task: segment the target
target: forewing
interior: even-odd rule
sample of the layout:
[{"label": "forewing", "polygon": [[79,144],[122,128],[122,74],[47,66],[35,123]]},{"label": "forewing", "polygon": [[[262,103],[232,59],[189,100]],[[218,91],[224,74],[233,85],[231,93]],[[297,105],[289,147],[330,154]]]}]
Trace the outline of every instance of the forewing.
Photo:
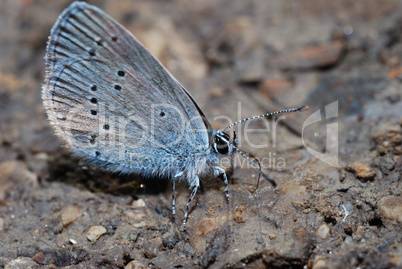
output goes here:
[{"label": "forewing", "polygon": [[210,126],[200,109],[189,94],[173,77],[143,46],[136,38],[118,23],[99,9],[82,2],[75,2],[61,14],[52,30],[47,49],[46,62],[47,75],[43,89],[42,95],[49,118],[57,132],[77,155],[87,157],[109,166],[116,170],[127,172],[140,168],[155,169],[155,160],[164,160],[167,169],[174,164],[173,160],[187,157],[198,152],[204,152],[209,148]]}]

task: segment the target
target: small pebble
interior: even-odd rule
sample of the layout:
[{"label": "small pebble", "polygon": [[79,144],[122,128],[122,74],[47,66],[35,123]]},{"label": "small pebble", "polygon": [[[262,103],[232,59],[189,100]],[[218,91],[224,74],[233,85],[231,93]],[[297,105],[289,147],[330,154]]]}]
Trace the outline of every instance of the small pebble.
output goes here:
[{"label": "small pebble", "polygon": [[87,239],[94,243],[98,240],[100,236],[106,233],[106,228],[105,228],[102,226],[92,226],[87,233]]},{"label": "small pebble", "polygon": [[149,268],[149,267],[138,261],[134,260],[132,261],[131,261],[123,268],[126,269],[142,269]]},{"label": "small pebble", "polygon": [[49,155],[47,153],[43,152],[42,153],[38,153],[34,155],[34,158],[37,160],[42,160],[47,161],[49,159]]},{"label": "small pebble", "polygon": [[276,239],[277,236],[274,234],[270,234],[269,237],[270,240],[272,240]]},{"label": "small pebble", "polygon": [[44,265],[45,263],[45,257],[43,253],[42,252],[38,252],[40,253],[35,254],[32,259],[34,261],[39,264]]},{"label": "small pebble", "polygon": [[144,246],[144,253],[147,258],[151,259],[157,256],[159,250],[162,245],[162,240],[159,238],[155,238],[153,239],[148,241]]},{"label": "small pebble", "polygon": [[127,231],[123,233],[123,238],[130,241],[134,242],[138,239],[139,233],[138,231]]},{"label": "small pebble", "polygon": [[317,236],[324,240],[328,238],[330,233],[330,227],[328,225],[324,224],[323,224],[319,226],[316,233],[317,233]]},{"label": "small pebble", "polygon": [[134,207],[141,208],[146,207],[145,201],[143,199],[140,199],[133,201],[132,206]]},{"label": "small pebble", "polygon": [[67,227],[75,221],[80,217],[82,216],[81,209],[80,207],[74,205],[70,205],[63,209],[61,213],[61,217],[62,225],[65,227]]},{"label": "small pebble", "polygon": [[402,197],[398,196],[387,196],[382,198],[379,202],[379,209],[381,217],[390,220],[395,220],[399,222],[402,222]]},{"label": "small pebble", "polygon": [[146,222],[144,221],[140,221],[142,222],[132,224],[133,227],[136,228],[142,228],[150,225]]},{"label": "small pebble", "polygon": [[320,259],[321,260],[316,261],[313,267],[313,269],[328,269],[328,267],[325,261]]},{"label": "small pebble", "polygon": [[346,171],[354,173],[357,178],[362,180],[363,181],[367,181],[372,179],[375,175],[375,174],[371,169],[370,167],[366,165],[359,162],[354,162],[346,167],[345,169]]},{"label": "small pebble", "polygon": [[37,265],[31,258],[27,257],[19,257],[9,262],[5,265],[4,269],[10,269],[27,268],[36,268],[37,266]]},{"label": "small pebble", "polygon": [[277,62],[280,68],[286,70],[296,70],[305,69],[322,68],[331,66],[339,62],[342,56],[345,47],[343,42],[337,41],[333,41],[324,43],[307,47],[294,51],[290,52],[286,52],[280,56],[277,60]]}]

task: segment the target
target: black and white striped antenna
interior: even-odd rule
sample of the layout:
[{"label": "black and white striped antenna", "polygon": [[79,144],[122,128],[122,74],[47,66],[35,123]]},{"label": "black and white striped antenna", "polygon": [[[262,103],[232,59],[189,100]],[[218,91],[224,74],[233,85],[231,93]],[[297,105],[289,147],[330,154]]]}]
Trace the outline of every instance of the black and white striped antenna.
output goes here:
[{"label": "black and white striped antenna", "polygon": [[231,124],[224,129],[223,132],[232,127],[246,121],[251,120],[257,119],[265,117],[270,117],[279,114],[285,113],[296,112],[300,111],[300,112],[309,110],[309,107],[307,106],[302,106],[300,107],[287,109],[274,112],[272,112],[256,116],[246,118]]}]

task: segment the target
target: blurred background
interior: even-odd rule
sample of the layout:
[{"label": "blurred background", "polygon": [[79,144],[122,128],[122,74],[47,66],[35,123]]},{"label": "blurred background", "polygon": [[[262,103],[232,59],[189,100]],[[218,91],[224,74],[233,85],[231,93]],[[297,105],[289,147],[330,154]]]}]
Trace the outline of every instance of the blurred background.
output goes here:
[{"label": "blurred background", "polygon": [[[173,229],[170,220],[170,186],[168,182],[104,173],[87,166],[83,161],[71,157],[48,123],[41,99],[41,85],[44,79],[44,56],[49,33],[58,16],[73,1],[17,0],[0,1],[0,268],[15,263],[24,268],[35,265],[73,266],[78,265],[88,268],[111,268],[128,266],[130,260],[157,268],[205,267],[216,268],[338,268],[342,266],[366,268],[395,268],[402,266],[401,223],[402,205],[400,179],[401,163],[402,2],[398,0],[336,1],[281,0],[275,1],[208,0],[202,1],[167,0],[119,1],[87,1],[105,11],[135,35],[191,93],[215,128],[225,128],[227,122],[213,119],[226,115],[233,120],[295,106],[308,105],[311,112],[295,113],[280,122],[276,140],[263,133],[252,133],[250,139],[256,143],[268,143],[271,147],[256,149],[244,143],[241,147],[261,158],[273,152],[287,161],[284,169],[265,170],[278,180],[282,190],[275,192],[266,181],[257,193],[253,192],[257,177],[252,169],[235,169],[231,186],[231,200],[228,211],[220,182],[206,180],[204,191],[200,193],[190,216],[188,233],[182,234]],[[322,162],[306,150],[306,146],[323,154],[336,145],[338,161],[336,165]],[[87,240],[86,233],[92,225],[103,225],[107,231],[95,245]],[[179,220],[183,213],[188,193],[185,185],[178,195]],[[303,128],[306,119],[320,108],[322,120]],[[323,108],[336,102],[337,118],[328,119]],[[251,128],[262,129],[265,125],[261,120],[250,124]],[[338,130],[332,134],[326,126],[337,122]],[[139,198],[145,201],[146,207],[138,207]],[[245,135],[239,127],[240,138]]]}]

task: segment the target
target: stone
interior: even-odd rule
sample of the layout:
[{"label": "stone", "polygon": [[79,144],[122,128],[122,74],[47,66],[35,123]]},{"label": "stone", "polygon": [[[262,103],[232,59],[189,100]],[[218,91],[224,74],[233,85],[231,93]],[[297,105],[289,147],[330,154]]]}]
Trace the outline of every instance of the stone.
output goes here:
[{"label": "stone", "polygon": [[274,234],[270,234],[269,237],[270,240],[274,240],[278,237]]},{"label": "stone", "polygon": [[328,67],[334,65],[339,62],[343,54],[344,48],[344,43],[339,41],[332,41],[330,42],[324,43],[317,45],[311,46],[291,52],[286,53],[281,56],[277,60],[278,67],[284,70],[293,70],[304,69],[323,68]]},{"label": "stone", "polygon": [[26,269],[35,268],[37,267],[37,265],[31,258],[25,257],[20,257],[18,258],[13,260],[7,263],[5,267],[3,268],[8,269],[17,269],[22,268]]},{"label": "stone", "polygon": [[402,197],[398,196],[387,196],[382,198],[379,202],[379,209],[381,217],[388,220],[395,220],[399,222],[402,222]]},{"label": "stone", "polygon": [[129,241],[136,242],[138,238],[139,234],[139,232],[135,230],[129,230],[131,231],[127,231],[123,233],[123,238]]},{"label": "stone", "polygon": [[134,260],[132,261],[131,261],[123,268],[128,269],[144,269],[149,268],[149,267],[138,261]]},{"label": "stone", "polygon": [[325,224],[323,224],[319,226],[316,232],[317,236],[324,240],[327,239],[328,239],[330,233],[330,229],[331,230],[329,226]]},{"label": "stone", "polygon": [[39,264],[44,265],[45,263],[45,257],[43,253],[42,252],[38,252],[40,253],[35,254],[32,259],[34,261]]},{"label": "stone", "polygon": [[159,238],[155,238],[150,240],[144,245],[144,253],[147,258],[151,259],[157,256],[158,252],[162,245],[162,240]]},{"label": "stone", "polygon": [[93,243],[95,243],[100,237],[101,236],[106,233],[106,228],[102,226],[92,226],[87,233],[87,239],[91,241]]},{"label": "stone", "polygon": [[371,169],[370,167],[365,164],[363,164],[360,162],[354,162],[346,167],[345,169],[346,171],[354,173],[356,177],[364,182],[365,182],[374,178],[375,174]]},{"label": "stone", "polygon": [[82,216],[81,208],[77,206],[73,205],[70,205],[68,206],[62,210],[61,215],[62,226],[67,227],[75,221],[80,217]]},{"label": "stone", "polygon": [[315,269],[326,269],[330,268],[328,267],[326,262],[324,260],[320,259],[321,260],[317,260],[314,264],[312,268]]},{"label": "stone", "polygon": [[132,206],[138,208],[142,208],[146,207],[145,201],[143,199],[140,199],[133,201]]}]

